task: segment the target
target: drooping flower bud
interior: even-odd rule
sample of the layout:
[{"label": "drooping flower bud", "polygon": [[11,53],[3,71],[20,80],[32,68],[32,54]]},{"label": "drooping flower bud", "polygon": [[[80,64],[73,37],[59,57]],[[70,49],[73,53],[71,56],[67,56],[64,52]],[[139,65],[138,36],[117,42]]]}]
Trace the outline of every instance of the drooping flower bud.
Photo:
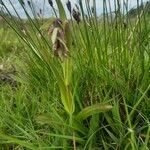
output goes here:
[{"label": "drooping flower bud", "polygon": [[40,15],[42,15],[42,9],[39,10]]},{"label": "drooping flower bud", "polygon": [[53,1],[52,0],[48,0],[48,4],[49,3],[52,8],[53,6]]},{"label": "drooping flower bud", "polygon": [[63,24],[62,20],[61,20],[57,18],[57,20],[56,18],[53,22],[53,24],[50,29],[50,32],[52,44],[54,46],[52,46],[54,54],[54,55],[58,57],[63,61],[63,59],[67,57],[68,55],[68,49],[66,45],[67,44],[65,36],[65,29],[63,28]]},{"label": "drooping flower bud", "polygon": [[78,24],[79,24],[79,23],[81,20],[80,16],[80,12],[77,10],[73,9],[72,14],[73,18],[75,19]]},{"label": "drooping flower bud", "polygon": [[66,4],[67,8],[71,15],[72,8],[71,7],[71,2],[68,0]]},{"label": "drooping flower bud", "polygon": [[91,9],[91,10],[94,15],[95,10],[94,6],[92,6]]},{"label": "drooping flower bud", "polygon": [[4,2],[1,0],[0,0],[0,4],[3,6],[4,6]]},{"label": "drooping flower bud", "polygon": [[27,2],[30,8],[31,8],[31,2],[28,0]]}]

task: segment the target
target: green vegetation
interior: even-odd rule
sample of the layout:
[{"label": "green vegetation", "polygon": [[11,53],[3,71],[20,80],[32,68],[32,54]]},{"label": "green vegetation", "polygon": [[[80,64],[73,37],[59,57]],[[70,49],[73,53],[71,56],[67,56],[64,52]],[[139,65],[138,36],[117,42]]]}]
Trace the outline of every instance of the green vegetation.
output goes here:
[{"label": "green vegetation", "polygon": [[[138,9],[134,19],[125,14],[128,10],[121,11],[119,0],[116,0],[115,19],[110,15],[108,16],[110,8],[108,2],[104,0],[103,13],[102,19],[99,19],[96,12],[96,5],[95,0],[93,0],[92,8],[87,0],[86,3],[86,15],[83,7],[82,0],[80,0],[77,8],[72,11],[70,8],[70,3],[67,4],[71,19],[67,20],[65,11],[60,0],[56,0],[59,14],[54,9],[52,1],[49,2],[54,12],[59,18],[52,18],[47,20],[36,18],[31,18],[25,8],[23,1],[19,1],[25,11],[28,19],[24,20],[11,16],[8,9],[8,16],[1,13],[1,20],[0,35],[1,39],[0,48],[0,150],[44,150],[55,149],[94,150],[106,150],[110,149],[119,150],[148,150],[150,147],[150,53],[150,21],[149,14],[144,11],[145,7]],[[33,8],[30,3],[31,8],[34,14]],[[3,8],[7,9],[3,3]]]},{"label": "green vegetation", "polygon": [[128,13],[128,14],[130,17],[134,17],[139,13],[137,12],[142,12],[144,9],[144,13],[148,15],[150,15],[150,0],[148,3],[148,1],[145,3],[140,4],[142,5],[138,5],[140,6],[136,8],[132,8]]}]

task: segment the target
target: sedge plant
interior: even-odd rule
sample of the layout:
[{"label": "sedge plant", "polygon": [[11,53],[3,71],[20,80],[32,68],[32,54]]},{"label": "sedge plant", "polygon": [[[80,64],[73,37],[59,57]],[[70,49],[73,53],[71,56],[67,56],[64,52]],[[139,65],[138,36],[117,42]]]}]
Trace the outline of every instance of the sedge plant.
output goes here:
[{"label": "sedge plant", "polygon": [[[1,114],[0,138],[3,147],[8,149],[11,147],[21,149],[75,149],[134,149],[132,150],[140,149],[144,150],[149,148],[150,144],[149,140],[150,136],[149,119],[149,96],[150,86],[149,71],[150,67],[149,38],[150,29],[149,15],[147,12],[148,3],[145,4],[141,1],[137,0],[137,9],[134,17],[132,17],[132,11],[129,11],[129,1],[123,0],[123,4],[118,0],[114,0],[114,12],[110,1],[103,0],[103,14],[99,17],[97,13],[97,9],[96,0],[91,1],[87,0],[83,1],[79,0],[77,4],[73,7],[70,1],[67,2],[68,13],[70,14],[70,19],[67,19],[67,14],[61,0],[55,0],[57,7],[57,11],[55,7],[54,1],[50,0],[48,2],[54,14],[51,19],[38,18],[33,1],[24,2],[23,0],[18,0],[28,19],[23,20],[20,16],[12,2],[9,0],[10,4],[18,16],[14,18],[3,1],[0,2],[10,17],[1,16],[13,30],[24,44],[24,56],[22,56],[22,64],[20,64],[20,74],[17,78],[21,84],[19,88],[15,91],[9,86],[4,86],[1,91],[1,100],[0,107],[5,109]],[[32,16],[27,10],[27,4],[31,10]]]}]

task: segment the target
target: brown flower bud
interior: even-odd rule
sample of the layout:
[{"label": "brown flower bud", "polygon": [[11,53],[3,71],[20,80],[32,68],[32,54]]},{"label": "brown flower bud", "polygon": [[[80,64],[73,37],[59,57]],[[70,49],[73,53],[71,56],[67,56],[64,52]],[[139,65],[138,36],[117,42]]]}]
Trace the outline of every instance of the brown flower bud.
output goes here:
[{"label": "brown flower bud", "polygon": [[73,8],[72,15],[74,19],[75,19],[78,24],[79,24],[79,23],[81,20],[80,16],[81,16],[79,11],[74,9]]},{"label": "brown flower bud", "polygon": [[53,24],[50,30],[51,34],[51,38],[53,46],[52,46],[54,53],[54,55],[58,57],[62,60],[66,57],[67,57],[68,53],[68,49],[66,45],[65,32],[65,30],[64,30],[62,21],[59,19],[55,19],[53,22]]}]

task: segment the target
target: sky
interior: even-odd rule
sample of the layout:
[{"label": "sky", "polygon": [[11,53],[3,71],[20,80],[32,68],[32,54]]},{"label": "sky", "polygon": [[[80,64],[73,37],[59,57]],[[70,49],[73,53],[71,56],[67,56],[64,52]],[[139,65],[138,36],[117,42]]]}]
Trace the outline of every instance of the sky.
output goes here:
[{"label": "sky", "polygon": [[[48,0],[29,0],[32,1],[38,13],[40,9],[45,11],[42,11],[44,16],[47,17],[49,17],[54,14],[53,13],[51,8],[48,3]],[[24,11],[18,1],[20,0],[2,0],[5,4],[9,10],[14,16],[15,14],[15,13],[9,1],[11,1],[11,2],[16,9],[18,13],[22,18],[26,18]],[[96,5],[98,14],[100,15],[103,11],[103,0],[96,0]],[[132,7],[136,7],[137,0],[125,0],[128,1],[128,4],[130,10]],[[24,0],[24,3],[25,1],[27,11],[31,14],[31,11],[27,3],[27,0]],[[70,0],[72,4],[72,7],[74,7],[75,3],[79,2],[77,1],[79,0]],[[111,4],[112,12],[114,8],[114,0],[110,0]],[[67,0],[61,0],[63,3],[66,9],[65,3],[66,5]],[[85,0],[83,0],[83,6],[85,6]],[[92,7],[92,1],[94,0],[89,0]],[[120,0],[122,4],[123,7],[123,0]],[[143,0],[143,2],[149,1],[147,0]],[[55,6],[55,0],[53,0],[54,4]],[[109,1],[107,0],[106,0],[107,2]]]}]

